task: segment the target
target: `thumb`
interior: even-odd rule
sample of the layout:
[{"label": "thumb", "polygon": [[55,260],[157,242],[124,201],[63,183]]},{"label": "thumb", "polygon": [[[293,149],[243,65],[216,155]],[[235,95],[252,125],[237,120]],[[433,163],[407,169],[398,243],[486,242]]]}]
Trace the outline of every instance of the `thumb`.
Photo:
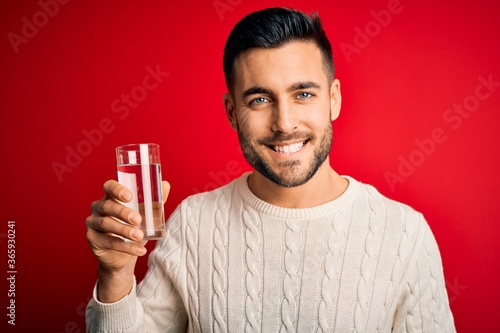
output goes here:
[{"label": "thumb", "polygon": [[162,194],[163,201],[163,203],[164,205],[167,200],[170,190],[171,187],[169,182],[165,181],[162,181],[162,189],[163,195]]}]

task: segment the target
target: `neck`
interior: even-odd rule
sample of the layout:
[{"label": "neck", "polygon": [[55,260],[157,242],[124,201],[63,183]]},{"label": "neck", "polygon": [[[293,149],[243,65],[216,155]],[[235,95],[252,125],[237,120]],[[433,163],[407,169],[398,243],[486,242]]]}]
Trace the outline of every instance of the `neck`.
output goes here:
[{"label": "neck", "polygon": [[274,205],[285,208],[307,208],[317,206],[333,200],[340,196],[346,189],[348,185],[348,181],[336,173],[331,167],[327,159],[312,178],[304,184],[296,187],[288,188],[278,185],[266,178],[258,172],[254,171],[248,180],[248,185],[251,191],[260,199]]}]

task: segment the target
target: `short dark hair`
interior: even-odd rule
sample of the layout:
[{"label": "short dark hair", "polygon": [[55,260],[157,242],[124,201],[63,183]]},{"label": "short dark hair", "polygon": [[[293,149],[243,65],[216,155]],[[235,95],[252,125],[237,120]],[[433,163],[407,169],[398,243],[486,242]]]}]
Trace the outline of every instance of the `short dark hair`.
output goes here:
[{"label": "short dark hair", "polygon": [[234,87],[235,69],[234,64],[239,55],[245,51],[254,48],[278,48],[287,43],[295,41],[310,41],[316,44],[319,48],[323,56],[325,69],[330,83],[333,81],[334,73],[334,66],[331,45],[327,37],[318,14],[314,12],[310,15],[300,11],[288,8],[269,8],[249,14],[237,23],[229,35],[224,48],[223,65],[227,89],[233,94]]}]

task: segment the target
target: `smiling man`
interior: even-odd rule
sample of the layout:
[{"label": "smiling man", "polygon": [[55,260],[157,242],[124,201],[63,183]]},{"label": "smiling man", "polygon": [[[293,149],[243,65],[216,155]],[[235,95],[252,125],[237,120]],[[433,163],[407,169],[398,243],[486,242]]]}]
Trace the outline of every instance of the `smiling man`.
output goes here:
[{"label": "smiling man", "polygon": [[299,208],[310,207],[330,201],[341,194],[347,186],[347,180],[339,176],[330,166],[328,162],[332,141],[332,122],[339,115],[341,102],[340,87],[339,81],[331,76],[331,71],[317,44],[310,40],[298,40],[285,41],[280,47],[254,48],[244,51],[234,60],[233,69],[235,79],[230,93],[225,94],[224,99],[228,117],[233,128],[237,130],[242,150],[247,160],[256,170],[249,178],[248,182],[251,191],[258,197],[267,202],[290,208]]},{"label": "smiling man", "polygon": [[[189,197],[179,205],[168,221],[166,239],[159,241],[149,258],[149,270],[142,282],[136,286],[134,270],[137,257],[146,254],[142,232],[133,227],[140,221],[140,216],[117,201],[127,201],[128,189],[114,181],[105,182],[104,198],[92,204],[92,216],[87,217],[87,239],[99,263],[99,279],[87,309],[87,330],[91,332],[438,332],[455,332],[445,287],[439,250],[429,227],[422,215],[407,206],[385,198],[372,187],[347,176],[339,176],[328,163],[332,140],[332,123],[339,115],[341,104],[340,82],[335,78],[330,44],[317,17],[290,9],[272,8],[249,14],[235,26],[226,43],[224,54],[224,70],[229,93],[224,95],[224,104],[230,124],[237,132],[244,155],[255,170],[218,189]],[[112,234],[133,240],[126,243]],[[170,189],[165,181],[164,192]]]}]

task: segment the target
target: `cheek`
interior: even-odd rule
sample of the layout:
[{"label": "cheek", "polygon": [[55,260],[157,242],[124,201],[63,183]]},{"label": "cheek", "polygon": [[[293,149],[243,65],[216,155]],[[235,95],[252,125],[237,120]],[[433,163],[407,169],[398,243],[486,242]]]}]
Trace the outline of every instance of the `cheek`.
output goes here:
[{"label": "cheek", "polygon": [[264,131],[266,127],[266,121],[263,116],[263,113],[255,112],[240,112],[238,115],[238,123],[240,131],[248,135],[258,135]]},{"label": "cheek", "polygon": [[308,126],[317,130],[319,129],[321,130],[325,128],[331,121],[331,114],[330,105],[325,104],[308,113],[306,119],[305,117],[304,122],[308,124]]},{"label": "cheek", "polygon": [[332,121],[331,116],[332,118],[332,107],[331,100],[329,97],[325,102],[322,108],[321,117],[322,121],[324,122],[323,127],[325,123],[326,122],[330,122]]},{"label": "cheek", "polygon": [[245,135],[246,136],[248,136],[249,129],[248,126],[248,117],[244,116],[239,116],[235,119],[237,119],[237,128],[238,132]]}]

